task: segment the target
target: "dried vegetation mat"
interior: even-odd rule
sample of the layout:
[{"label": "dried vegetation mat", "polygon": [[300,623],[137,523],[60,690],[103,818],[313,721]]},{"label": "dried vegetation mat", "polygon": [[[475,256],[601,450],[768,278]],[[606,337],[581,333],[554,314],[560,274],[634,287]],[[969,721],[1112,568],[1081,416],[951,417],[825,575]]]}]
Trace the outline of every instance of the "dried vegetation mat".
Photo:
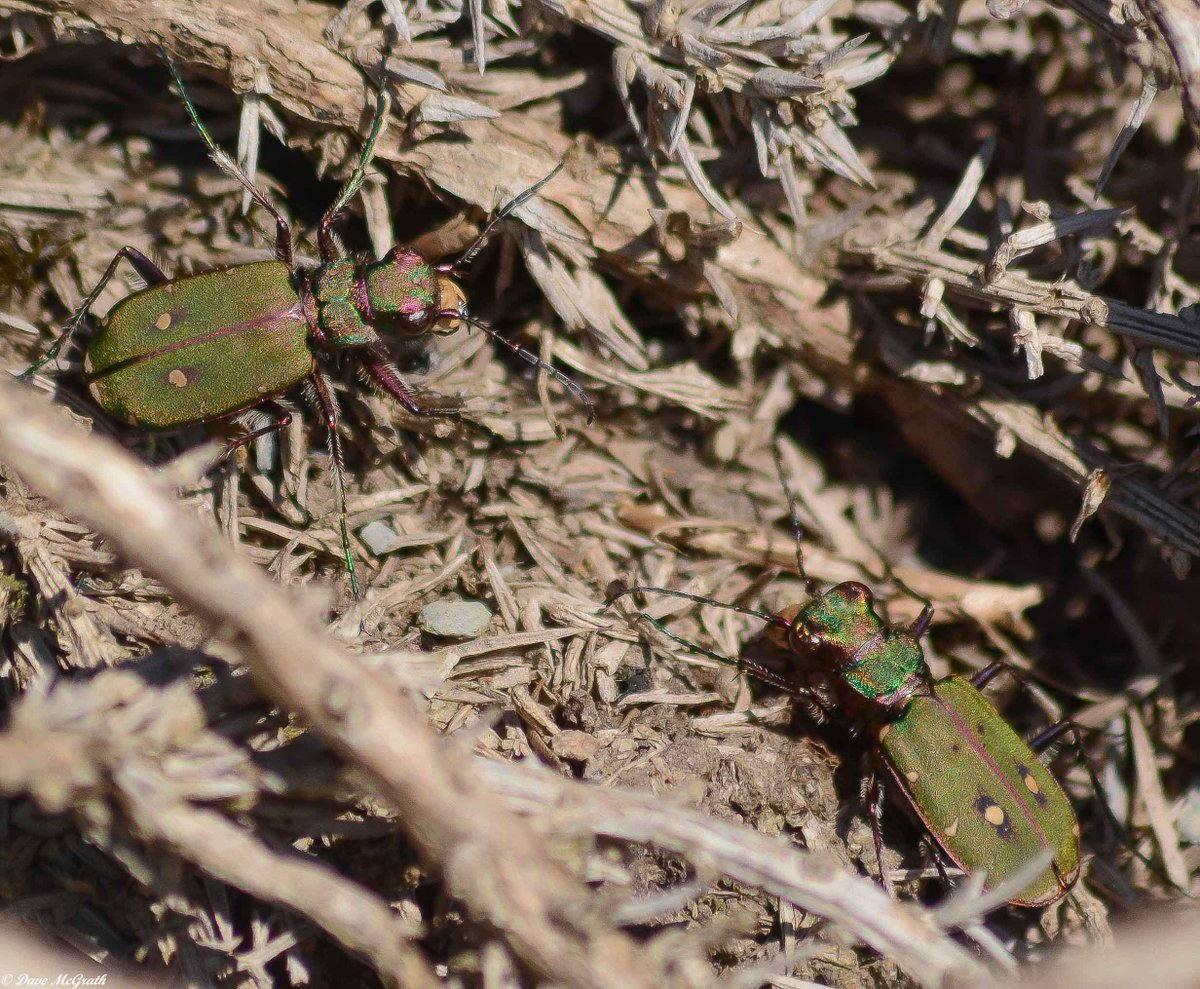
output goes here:
[{"label": "dried vegetation mat", "polygon": [[[312,264],[315,226],[361,146],[387,35],[393,110],[361,197],[337,232],[349,248],[377,257],[400,240],[439,256],[461,249],[496,206],[564,162],[564,170],[500,228],[465,280],[472,312],[585,386],[599,408],[592,425],[559,384],[470,329],[411,343],[395,355],[417,395],[460,405],[452,417],[412,417],[335,367],[361,600],[349,595],[322,426],[309,415],[209,471],[216,447],[202,429],[149,435],[114,420],[90,401],[78,347],[25,383],[0,382],[0,629],[3,657],[0,974],[110,971],[110,986],[556,986],[1193,985],[1200,977],[1196,921],[1185,900],[1200,854],[1196,687],[1200,624],[1191,560],[1200,548],[1195,438],[1200,375],[1196,7],[1185,2],[1013,4],[792,0],[455,4],[0,0],[0,364],[13,375],[31,363],[126,243],[179,273],[269,257],[271,223],[201,151],[155,50],[161,42],[179,63],[202,115],[306,233],[299,251]],[[991,692],[1022,733],[1066,715],[1085,727],[1087,751],[1128,840],[1114,838],[1080,758],[1064,747],[1053,764],[1083,823],[1084,876],[1064,899],[1042,911],[1005,907],[942,862],[896,795],[884,805],[884,863],[897,897],[880,888],[861,776],[865,739],[711,656],[735,657],[762,641],[759,619],[662,595],[604,604],[612,582],[655,585],[774,612],[805,599],[775,448],[796,490],[810,576],[867,582],[895,623],[935,606],[925,651],[937,677],[1005,660],[1028,673],[1032,691]],[[98,314],[137,286],[122,273],[96,303]]]}]

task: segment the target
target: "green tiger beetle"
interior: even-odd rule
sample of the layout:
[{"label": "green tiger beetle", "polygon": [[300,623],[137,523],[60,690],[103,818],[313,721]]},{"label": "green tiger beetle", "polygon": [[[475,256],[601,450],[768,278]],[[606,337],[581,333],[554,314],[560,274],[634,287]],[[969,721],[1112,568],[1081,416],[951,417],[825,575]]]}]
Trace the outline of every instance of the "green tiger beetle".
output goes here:
[{"label": "green tiger beetle", "polygon": [[116,303],[99,325],[86,350],[84,370],[93,397],[104,410],[133,426],[159,431],[225,419],[242,431],[226,448],[226,453],[290,424],[291,412],[276,400],[302,381],[326,428],[332,464],[344,559],[355,598],[359,592],[346,512],[343,455],[338,430],[338,407],[323,363],[337,353],[350,354],[367,379],[415,415],[444,415],[446,410],[424,408],[402,380],[387,348],[388,336],[409,341],[430,333],[447,334],[464,325],[478,327],[525,361],[553,375],[586,407],[590,424],[595,408],[582,387],[468,313],[465,294],[455,276],[476,257],[496,225],[536,194],[563,165],[504,205],[463,253],[452,261],[435,264],[414,248],[398,244],[376,263],[343,255],[331,229],[362,185],[389,110],[384,64],[371,128],[355,168],[320,222],[317,236],[322,264],[309,271],[296,266],[291,229],[282,214],[233,159],[218,146],[202,122],[172,58],[161,49],[187,112],[215,162],[238,182],[276,222],[275,259],[241,264],[171,279],[150,258],[131,246],[122,247],[47,353],[20,376],[26,378],[56,357],[81,324],[122,260],[126,260],[148,286]]},{"label": "green tiger beetle", "polygon": [[831,691],[800,685],[754,661],[727,657],[695,645],[670,631],[658,619],[641,615],[668,637],[700,655],[735,666],[799,698],[824,717],[837,716],[863,730],[872,741],[869,812],[881,878],[885,886],[881,824],[884,790],[882,763],[931,836],[953,862],[968,873],[986,872],[985,888],[994,888],[1039,856],[1050,855],[1048,864],[1008,901],[1017,906],[1045,907],[1063,898],[1080,874],[1080,829],[1073,808],[1059,783],[1034,753],[1066,731],[1078,731],[1071,723],[1056,724],[1027,744],[980,691],[1006,664],[994,663],[969,680],[955,675],[935,679],[924,657],[921,636],[928,630],[934,610],[928,601],[911,625],[886,623],[876,611],[872,591],[861,582],[847,581],[825,590],[805,570],[795,498],[787,490],[796,538],[797,564],[809,601],[772,614],[666,588],[610,586],[608,604],[631,593],[649,593],[673,596],[755,617],[766,623],[768,640],[814,665],[830,679]]}]

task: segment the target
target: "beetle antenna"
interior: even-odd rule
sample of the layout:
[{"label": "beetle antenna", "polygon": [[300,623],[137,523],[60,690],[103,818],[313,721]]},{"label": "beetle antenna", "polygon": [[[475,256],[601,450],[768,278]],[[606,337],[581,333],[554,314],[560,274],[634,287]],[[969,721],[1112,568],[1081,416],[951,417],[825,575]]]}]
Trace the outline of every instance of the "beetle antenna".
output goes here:
[{"label": "beetle antenna", "polygon": [[650,593],[679,598],[757,618],[777,628],[789,629],[792,624],[776,615],[744,606],[724,602],[707,597],[673,589],[642,585],[626,587],[618,581],[611,585],[605,607],[609,607],[620,598],[637,593]]},{"label": "beetle antenna", "polygon": [[438,271],[449,273],[459,270],[469,264],[478,254],[491,233],[499,223],[534,196],[558,174],[565,166],[565,160],[559,162],[547,175],[506,203],[488,222],[472,244],[453,262],[436,267]]},{"label": "beetle antenna", "polygon": [[776,441],[772,446],[775,464],[780,482],[788,502],[791,523],[795,539],[795,552],[798,572],[805,585],[806,594],[810,597],[816,597],[820,591],[819,582],[808,575],[804,562],[802,539],[804,530],[799,518],[799,509],[798,500],[792,487],[789,483],[780,445]]},{"label": "beetle antenna", "polygon": [[[695,654],[744,671],[777,688],[789,693],[794,692],[794,686],[784,678],[758,663],[745,659],[726,656],[707,649],[675,633],[660,620],[644,612],[638,612],[637,617],[645,620],[665,636]],[[650,586],[640,586],[626,587],[617,580],[610,587],[605,609],[609,608],[619,598],[636,593],[652,593],[681,598],[758,618],[778,628],[790,629],[790,623],[778,616],[684,592]]]},{"label": "beetle antenna", "polygon": [[583,387],[565,374],[547,363],[527,349],[509,340],[485,322],[466,315],[458,310],[447,310],[438,314],[438,319],[459,320],[470,326],[478,327],[493,339],[530,364],[550,374],[573,394],[587,410],[587,424],[592,424],[595,420],[596,412],[594,403]]}]

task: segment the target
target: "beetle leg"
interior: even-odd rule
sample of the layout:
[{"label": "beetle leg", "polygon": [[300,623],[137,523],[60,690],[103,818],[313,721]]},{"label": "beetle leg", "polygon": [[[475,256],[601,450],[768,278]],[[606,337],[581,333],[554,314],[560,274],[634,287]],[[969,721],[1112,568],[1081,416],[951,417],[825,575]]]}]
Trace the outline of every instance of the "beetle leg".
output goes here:
[{"label": "beetle leg", "polygon": [[[1072,721],[1062,721],[1051,725],[1035,736],[1029,743],[1031,749],[1039,755],[1064,734],[1070,734],[1077,756],[1083,765],[1095,794],[1101,815],[1117,842],[1126,846],[1132,854],[1158,875],[1164,877],[1172,886],[1176,885],[1159,867],[1136,848],[1125,828],[1116,817],[1110,805],[1107,794],[1099,779],[1098,774],[1084,745],[1080,727]],[[1058,871],[1057,861],[1051,865]]]},{"label": "beetle leg", "polygon": [[[1089,782],[1096,796],[1098,806],[1107,826],[1116,837],[1117,841],[1126,846],[1133,855],[1153,872],[1166,880],[1173,887],[1180,888],[1159,866],[1140,851],[1131,840],[1125,827],[1116,817],[1092,760],[1085,747],[1081,727],[1076,723],[1069,720],[1063,720],[1049,726],[1036,735],[1028,744],[1035,753],[1041,753],[1064,734],[1070,734],[1072,744],[1089,778]],[[999,660],[992,663],[974,676],[970,682],[979,689],[1002,671],[1007,671],[1022,688],[1029,689],[1024,673],[1005,661]],[[1058,863],[1052,863],[1056,870]]]},{"label": "beetle leg", "polygon": [[291,423],[293,415],[290,410],[274,402],[270,402],[251,411],[269,415],[265,410],[265,406],[269,406],[275,410],[275,416],[265,425],[248,429],[243,433],[231,439],[222,452],[220,459],[223,460],[239,448],[247,445],[260,437],[279,431],[288,427]]},{"label": "beetle leg", "polygon": [[941,879],[947,890],[951,890],[955,887],[947,872],[942,852],[936,841],[931,839],[928,835],[924,835],[922,839],[928,850],[928,852]]},{"label": "beetle leg", "polygon": [[922,601],[923,605],[922,610],[918,616],[909,627],[909,632],[914,638],[918,638],[926,632],[931,622],[934,610],[932,602],[927,599],[918,597],[917,600]]},{"label": "beetle leg", "polygon": [[906,593],[922,604],[922,609],[916,618],[909,624],[907,632],[915,638],[919,638],[929,629],[934,611],[934,607],[931,600],[920,595],[904,582],[895,572],[891,564],[879,549],[875,549],[883,563],[887,577]]},{"label": "beetle leg", "polygon": [[170,280],[168,276],[161,270],[155,262],[140,251],[127,245],[118,252],[112,264],[114,267],[116,260],[124,257],[148,286],[160,284]]},{"label": "beetle leg", "polygon": [[[814,689],[807,687],[793,687],[788,691],[794,696],[794,702],[801,706],[811,721],[818,725],[829,723],[833,718],[833,712],[828,697],[822,695]],[[759,676],[758,669],[750,668],[748,672]]]},{"label": "beetle leg", "polygon": [[38,371],[43,366],[56,358],[66,343],[74,334],[107,284],[111,280],[120,261],[124,258],[148,285],[157,285],[169,280],[167,275],[147,256],[132,246],[125,245],[115,254],[96,285],[72,315],[55,341],[42,357],[19,375],[18,379],[26,379]]},{"label": "beetle leg", "polygon": [[883,779],[878,766],[873,764],[868,779],[870,797],[868,803],[868,813],[871,823],[873,839],[879,873],[879,881],[890,898],[895,899],[895,891],[887,872],[884,860],[882,834],[882,823],[884,788]]},{"label": "beetle leg", "polygon": [[390,361],[382,359],[364,360],[362,365],[365,371],[381,389],[397,401],[411,414],[421,416],[455,415],[457,411],[438,408],[428,408],[421,405],[414,394],[401,379],[395,367]]},{"label": "beetle leg", "polygon": [[199,135],[209,150],[215,163],[242,186],[251,198],[270,213],[276,225],[276,258],[290,269],[294,268],[293,248],[290,227],[278,209],[250,178],[236,161],[218,145],[201,120],[199,114],[186,89],[181,74],[166,48],[160,45],[160,52],[177,85],[182,102]]},{"label": "beetle leg", "polygon": [[[931,600],[919,594],[904,581],[895,571],[890,561],[881,548],[867,538],[866,543],[874,551],[882,566],[885,576],[898,587],[913,598],[922,603],[922,610],[914,621],[907,626],[907,632],[917,639],[926,632],[930,626],[934,610],[933,604]],[[889,627],[904,628],[889,622]]]},{"label": "beetle leg", "polygon": [[344,476],[344,464],[340,437],[338,431],[338,412],[336,400],[325,376],[319,371],[315,371],[309,379],[317,405],[321,413],[326,429],[332,464],[344,559],[350,579],[352,592],[357,600],[361,595],[350,540],[347,516]]},{"label": "beetle leg", "polygon": [[1068,733],[1072,733],[1075,744],[1082,749],[1078,726],[1068,721],[1063,721],[1050,726],[1041,732],[1028,743],[1035,752],[1040,752],[1046,748],[1062,735]]},{"label": "beetle leg", "polygon": [[1008,664],[1003,661],[997,661],[990,664],[982,670],[975,674],[970,681],[973,686],[981,690],[988,683],[999,673],[1004,670],[1009,668]]},{"label": "beetle leg", "polygon": [[[1095,794],[1103,818],[1117,841],[1122,844],[1144,865],[1185,896],[1191,896],[1190,891],[1176,882],[1165,870],[1138,849],[1123,824],[1117,819],[1095,767],[1083,743],[1082,729],[1077,723],[1067,720],[1049,726],[1033,738],[1028,745],[1038,754],[1064,734],[1069,734],[1077,755],[1083,765]],[[1058,863],[1052,863],[1056,870]]]},{"label": "beetle leg", "polygon": [[376,106],[371,128],[355,168],[342,187],[334,201],[322,218],[318,231],[318,242],[322,260],[327,263],[342,257],[332,233],[332,225],[365,181],[366,169],[374,155],[374,148],[388,115],[390,99],[386,90],[387,78],[386,62],[389,53],[385,53],[381,70],[381,77],[376,94]]}]

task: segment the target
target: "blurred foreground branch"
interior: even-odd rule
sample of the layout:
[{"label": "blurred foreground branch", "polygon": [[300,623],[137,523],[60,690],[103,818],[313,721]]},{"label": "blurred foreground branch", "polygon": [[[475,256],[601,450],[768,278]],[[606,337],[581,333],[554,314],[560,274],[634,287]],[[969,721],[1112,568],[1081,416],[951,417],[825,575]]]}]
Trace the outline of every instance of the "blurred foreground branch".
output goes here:
[{"label": "blurred foreground branch", "polygon": [[231,640],[264,692],[284,708],[299,713],[341,755],[368,774],[398,810],[401,825],[426,862],[443,876],[451,895],[461,898],[474,915],[502,933],[517,956],[548,978],[579,986],[622,987],[662,984],[632,944],[589,911],[587,889],[547,855],[541,842],[478,785],[463,755],[442,744],[415,706],[382,675],[369,669],[327,637],[317,622],[297,610],[286,592],[176,504],[171,493],[159,489],[148,471],[117,446],[66,427],[64,418],[20,386],[0,382],[0,459],[37,491],[109,539],[123,556],[143,567],[210,623],[231,630]]}]

